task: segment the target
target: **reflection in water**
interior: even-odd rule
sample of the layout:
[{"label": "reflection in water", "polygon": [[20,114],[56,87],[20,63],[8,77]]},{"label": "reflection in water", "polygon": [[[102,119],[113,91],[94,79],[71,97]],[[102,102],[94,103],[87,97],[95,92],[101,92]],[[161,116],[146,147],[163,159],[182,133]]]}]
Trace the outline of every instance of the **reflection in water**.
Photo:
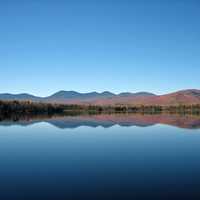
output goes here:
[{"label": "reflection in water", "polygon": [[115,125],[124,126],[138,126],[145,127],[154,125],[159,124],[164,124],[174,126],[181,128],[195,129],[200,128],[200,116],[192,115],[172,115],[168,114],[150,115],[144,114],[146,115],[138,114],[101,114],[99,115],[91,115],[69,116],[45,116],[29,117],[23,116],[19,119],[13,121],[9,120],[1,120],[0,125],[6,126],[17,125],[25,126],[35,124],[35,123],[46,122],[54,126],[62,129],[69,128],[76,128],[82,126],[96,127],[101,126],[105,128],[111,127]]},{"label": "reflection in water", "polygon": [[[200,159],[199,155],[200,149],[200,129],[190,130],[186,128],[200,128],[200,116],[158,115],[123,114],[107,115],[63,116],[55,116],[51,117],[45,116],[32,117],[24,116],[20,119],[15,117],[14,121],[3,119],[0,123],[0,199],[5,200],[9,199],[14,200],[33,200],[38,199],[47,200],[52,199],[67,200],[98,200],[110,200],[114,199],[127,200],[143,200],[151,199],[155,200],[188,199],[200,199]],[[151,126],[158,123],[161,124],[168,124],[173,126]],[[106,128],[89,128],[85,126],[94,127],[101,126]],[[175,127],[183,127],[183,129]]]}]

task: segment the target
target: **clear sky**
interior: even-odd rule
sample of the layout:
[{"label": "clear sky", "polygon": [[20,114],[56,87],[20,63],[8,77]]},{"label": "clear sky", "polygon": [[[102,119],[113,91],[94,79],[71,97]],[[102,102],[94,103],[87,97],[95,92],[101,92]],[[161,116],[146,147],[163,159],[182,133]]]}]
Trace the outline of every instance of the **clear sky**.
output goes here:
[{"label": "clear sky", "polygon": [[0,92],[19,93],[26,92],[38,95],[45,96],[60,90],[75,90],[81,92],[97,91],[101,92],[107,90],[118,93],[128,91],[134,92],[141,91],[147,91],[159,94],[189,88],[200,89],[200,0],[99,0],[0,0]]}]

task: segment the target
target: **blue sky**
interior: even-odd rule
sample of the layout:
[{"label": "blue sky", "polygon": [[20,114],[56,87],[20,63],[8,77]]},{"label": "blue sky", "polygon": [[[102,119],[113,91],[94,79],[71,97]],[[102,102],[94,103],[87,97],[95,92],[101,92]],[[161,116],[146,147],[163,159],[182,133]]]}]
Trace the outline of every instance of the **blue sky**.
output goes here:
[{"label": "blue sky", "polygon": [[187,88],[200,88],[200,27],[199,23],[200,15],[200,2],[196,0],[111,0],[53,0],[0,0],[0,93],[6,92],[15,93],[28,92],[37,95],[45,96],[60,90],[75,90],[81,92],[97,91],[101,92],[107,90],[117,93],[127,91],[135,92],[140,91],[148,91],[160,94]]}]

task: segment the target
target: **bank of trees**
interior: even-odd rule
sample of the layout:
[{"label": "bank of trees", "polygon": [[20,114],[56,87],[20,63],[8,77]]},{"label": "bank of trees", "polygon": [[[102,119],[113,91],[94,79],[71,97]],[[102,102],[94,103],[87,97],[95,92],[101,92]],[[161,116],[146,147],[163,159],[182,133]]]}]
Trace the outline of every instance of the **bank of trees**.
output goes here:
[{"label": "bank of trees", "polygon": [[59,104],[43,103],[39,103],[28,101],[0,101],[0,115],[3,116],[7,116],[12,114],[25,115],[30,115],[28,114],[34,115],[45,114],[49,115],[56,114],[69,114],[78,113],[76,114],[83,113],[92,113],[96,114],[101,113],[123,113],[127,112],[132,113],[146,113],[153,114],[165,112],[172,113],[179,113],[200,114],[200,105],[184,105],[166,106],[152,105],[148,106],[142,105],[133,106],[129,105],[119,105],[109,106],[87,105],[69,105]]},{"label": "bank of trees", "polygon": [[166,107],[165,110],[166,111],[170,113],[183,113],[184,115],[184,113],[188,114],[186,113],[192,114],[196,114],[200,115],[200,104],[196,104],[192,105],[184,105],[170,106]]},{"label": "bank of trees", "polygon": [[61,105],[56,104],[40,103],[36,103],[28,101],[0,101],[0,113],[1,115],[18,114],[38,114],[43,113],[50,114],[56,112],[58,113],[63,112],[64,107]]}]

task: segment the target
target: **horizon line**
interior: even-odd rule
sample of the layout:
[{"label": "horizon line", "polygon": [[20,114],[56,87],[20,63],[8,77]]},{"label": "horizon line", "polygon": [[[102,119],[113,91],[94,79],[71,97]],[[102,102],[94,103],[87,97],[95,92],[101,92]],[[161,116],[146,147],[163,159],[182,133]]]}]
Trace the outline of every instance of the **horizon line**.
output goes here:
[{"label": "horizon line", "polygon": [[159,96],[163,95],[168,94],[184,91],[199,90],[200,90],[200,89],[193,88],[189,88],[187,89],[183,89],[175,90],[173,91],[160,94],[155,93],[153,92],[142,90],[144,91],[130,92],[132,91],[118,92],[118,93],[107,90],[101,91],[102,92],[98,91],[82,92],[81,92],[74,90],[57,90],[59,91],[43,96],[45,95],[40,96],[42,95],[36,95],[32,93],[27,92],[13,93],[7,92],[3,92],[1,93],[0,91],[0,95],[29,95],[36,97],[42,97],[40,98],[48,97],[60,92],[73,92],[81,94],[86,94],[93,93],[102,94],[107,92],[108,93],[112,93],[114,95],[119,95],[125,93],[137,94],[138,93],[148,93],[153,94]]}]

